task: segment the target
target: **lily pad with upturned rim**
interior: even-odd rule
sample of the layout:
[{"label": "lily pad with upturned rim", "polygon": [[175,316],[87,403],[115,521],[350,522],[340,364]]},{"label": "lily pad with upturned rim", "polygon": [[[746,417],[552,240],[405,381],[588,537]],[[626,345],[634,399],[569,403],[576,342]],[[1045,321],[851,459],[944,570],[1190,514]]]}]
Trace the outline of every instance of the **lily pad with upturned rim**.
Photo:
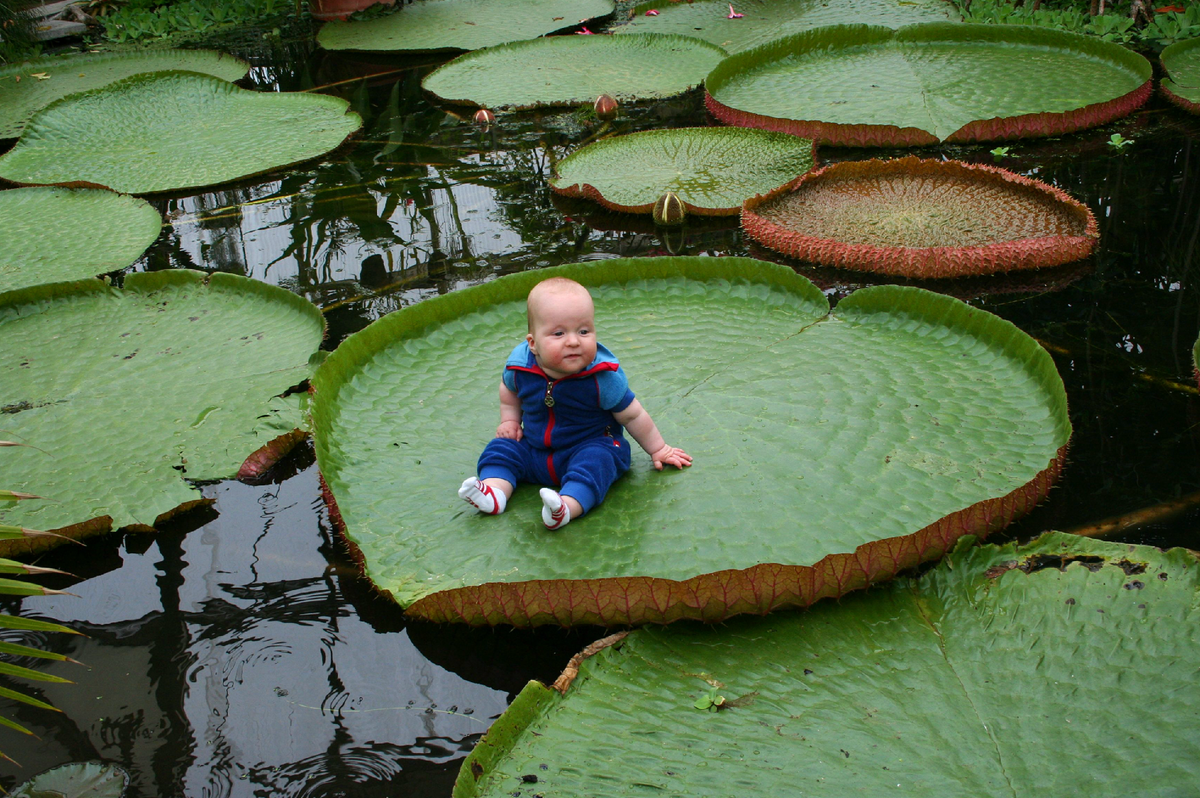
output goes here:
[{"label": "lily pad with upturned rim", "polygon": [[824,265],[919,278],[957,277],[1057,266],[1091,255],[1100,234],[1091,211],[1058,188],[994,167],[908,157],[902,159],[841,162],[810,173],[778,189],[746,201],[742,213],[742,227],[751,238],[783,254]]},{"label": "lily pad with upturned rim", "polygon": [[823,143],[851,146],[910,146],[949,142],[987,141],[1061,134],[1102,124],[1127,115],[1146,101],[1152,89],[1151,66],[1143,57],[1120,46],[1080,35],[1031,26],[981,25],[933,23],[893,29],[859,25],[834,26],[801,33],[731,56],[706,78],[706,106],[725,123],[795,133]]},{"label": "lily pad with upturned rim", "polygon": [[144,200],[103,190],[33,187],[0,191],[0,292],[31,285],[80,279],[122,269],[134,263],[158,236],[163,224],[157,211]]},{"label": "lily pad with upturned rim", "polygon": [[467,53],[438,68],[423,79],[421,87],[445,102],[517,109],[590,103],[605,92],[620,101],[662,98],[681,94],[699,85],[725,55],[723,50],[707,42],[689,37],[653,34],[622,35],[560,36],[513,43]]},{"label": "lily pad with upturned rim", "polygon": [[208,74],[227,81],[235,81],[245,76],[250,69],[247,63],[224,53],[205,50],[142,50],[130,52],[61,56],[36,60],[0,68],[0,139],[18,137],[31,116],[45,106],[67,95],[98,88],[134,75],[169,70],[182,70]]},{"label": "lily pad with upturned rim", "polygon": [[1200,38],[1178,42],[1164,49],[1160,56],[1160,61],[1166,74],[1160,82],[1160,89],[1166,98],[1177,106],[1194,114],[1200,114]]},{"label": "lily pad with upturned rim", "polygon": [[329,22],[317,34],[317,43],[328,50],[381,51],[425,51],[450,49],[473,50],[516,41],[527,40],[611,14],[615,7],[612,0],[416,0],[394,13],[373,20],[353,22]]},{"label": "lily pad with upturned rim", "polygon": [[[817,795],[975,796],[983,798],[1088,794],[1091,798],[1127,796],[1130,784],[1151,774],[1156,795],[1183,796],[1200,780],[1200,692],[1194,688],[1200,650],[1193,631],[1200,620],[1200,568],[1192,552],[1093,541],[1053,532],[1028,545],[962,547],[931,572],[800,613],[781,613],[714,626],[687,624],[641,629],[583,661],[564,695],[531,681],[462,763],[453,798],[538,794],[621,798],[648,790],[670,796],[797,796],[801,784]],[[720,709],[698,710],[696,700],[714,693],[725,699]]]},{"label": "lily pad with upturned rim", "polygon": [[122,798],[129,784],[129,774],[121,767],[101,762],[79,762],[63,765],[40,773],[20,785],[10,794],[10,798]]},{"label": "lily pad with upturned rim", "polygon": [[35,114],[15,147],[0,158],[0,177],[17,183],[107,187],[124,193],[143,194],[214,185],[274,170],[321,156],[340,145],[361,126],[361,119],[343,99],[319,94],[246,91],[223,80],[191,72],[163,72],[135,76],[95,90],[63,98]]},{"label": "lily pad with upturned rim", "polygon": [[814,162],[813,142],[786,134],[740,128],[712,127],[644,131],[605,139],[579,149],[555,165],[556,177],[550,180],[551,189],[563,195],[587,197],[610,209],[627,212],[648,213],[665,191],[675,191],[690,212],[702,215],[735,215],[746,198],[774,188],[807,172]]},{"label": "lily pad with upturned rim", "polygon": [[[995,529],[1034,506],[1055,479],[1070,432],[1063,385],[1047,352],[1008,322],[933,292],[890,286],[859,290],[831,312],[821,291],[786,267],[742,258],[624,258],[516,274],[393,313],[345,340],[314,375],[312,417],[317,457],[336,519],[373,582],[415,615],[439,621],[520,625],[669,622],[683,617],[715,621],[731,615],[806,604],[880,580],[945,552],[960,535]],[[558,274],[587,284],[597,302],[597,336],[621,358],[633,388],[669,441],[696,457],[688,471],[655,472],[642,452],[602,505],[558,534],[544,530],[537,490],[522,485],[500,517],[477,516],[454,493],[495,431],[496,390],[504,358],[526,330],[524,299],[533,284]]]}]

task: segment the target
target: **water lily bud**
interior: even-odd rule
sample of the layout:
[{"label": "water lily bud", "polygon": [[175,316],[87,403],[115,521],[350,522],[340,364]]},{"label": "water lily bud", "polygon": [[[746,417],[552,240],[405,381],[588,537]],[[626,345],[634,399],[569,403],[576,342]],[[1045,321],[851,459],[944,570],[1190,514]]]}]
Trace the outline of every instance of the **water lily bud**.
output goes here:
[{"label": "water lily bud", "polygon": [[595,101],[594,108],[597,117],[602,120],[610,120],[616,117],[618,109],[618,104],[615,98],[606,93],[602,93]]},{"label": "water lily bud", "polygon": [[661,225],[678,225],[684,222],[686,215],[686,209],[681,199],[674,192],[668,191],[656,201],[652,213],[655,223]]},{"label": "water lily bud", "polygon": [[474,122],[481,127],[487,127],[495,121],[495,117],[492,111],[485,108],[481,108],[474,114]]}]

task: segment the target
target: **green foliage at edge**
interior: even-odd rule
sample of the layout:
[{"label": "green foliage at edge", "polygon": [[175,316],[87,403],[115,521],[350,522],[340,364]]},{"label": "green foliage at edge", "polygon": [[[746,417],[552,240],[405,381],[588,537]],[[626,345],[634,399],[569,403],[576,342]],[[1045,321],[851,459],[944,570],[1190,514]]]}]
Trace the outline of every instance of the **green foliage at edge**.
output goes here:
[{"label": "green foliage at edge", "polygon": [[1183,3],[1183,11],[1171,10],[1158,11],[1152,3],[1147,12],[1153,12],[1149,21],[1143,24],[1134,20],[1124,8],[1117,10],[1117,3],[1110,4],[1108,13],[1091,15],[1086,4],[1046,3],[1035,9],[1031,2],[1018,5],[1010,0],[953,0],[967,23],[1031,26],[1090,36],[1104,41],[1147,49],[1159,49],[1200,35],[1200,3],[1190,0]]},{"label": "green foliage at edge", "polygon": [[[1200,38],[1179,42],[1168,47],[1161,53],[1160,58],[1165,74],[1162,80],[1162,85],[1176,95],[1191,102],[1200,104]],[[1195,7],[1200,10],[1200,2]]]}]

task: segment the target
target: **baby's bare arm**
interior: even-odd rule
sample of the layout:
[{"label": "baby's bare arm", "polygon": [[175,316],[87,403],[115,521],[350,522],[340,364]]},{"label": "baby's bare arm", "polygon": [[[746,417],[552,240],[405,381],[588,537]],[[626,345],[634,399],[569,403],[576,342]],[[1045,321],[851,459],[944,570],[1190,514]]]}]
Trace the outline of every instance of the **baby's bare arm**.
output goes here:
[{"label": "baby's bare arm", "polygon": [[636,398],[626,409],[614,414],[614,418],[628,430],[630,434],[651,457],[655,468],[661,471],[664,464],[669,464],[681,469],[692,464],[692,457],[683,450],[667,444],[649,414]]},{"label": "baby's bare arm", "polygon": [[500,410],[500,416],[501,420],[496,432],[496,437],[520,440],[523,436],[521,421],[522,415],[519,395],[507,388],[502,380],[499,388]]}]

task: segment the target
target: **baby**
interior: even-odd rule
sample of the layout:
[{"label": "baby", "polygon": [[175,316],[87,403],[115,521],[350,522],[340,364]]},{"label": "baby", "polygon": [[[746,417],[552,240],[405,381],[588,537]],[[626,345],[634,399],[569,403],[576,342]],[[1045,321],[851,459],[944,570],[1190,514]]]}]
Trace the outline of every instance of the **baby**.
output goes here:
[{"label": "baby", "polygon": [[615,480],[630,468],[631,448],[623,436],[623,426],[650,456],[657,471],[667,464],[680,468],[692,465],[692,458],[683,450],[667,445],[650,416],[634,396],[615,356],[596,341],[593,302],[586,288],[572,280],[554,276],[534,286],[527,299],[528,331],[524,342],[515,347],[506,362],[499,391],[501,421],[495,435],[478,459],[478,476],[465,479],[458,495],[482,514],[502,514],[518,481],[561,486],[559,490],[541,488],[542,520],[548,529],[557,530],[600,503]]}]

